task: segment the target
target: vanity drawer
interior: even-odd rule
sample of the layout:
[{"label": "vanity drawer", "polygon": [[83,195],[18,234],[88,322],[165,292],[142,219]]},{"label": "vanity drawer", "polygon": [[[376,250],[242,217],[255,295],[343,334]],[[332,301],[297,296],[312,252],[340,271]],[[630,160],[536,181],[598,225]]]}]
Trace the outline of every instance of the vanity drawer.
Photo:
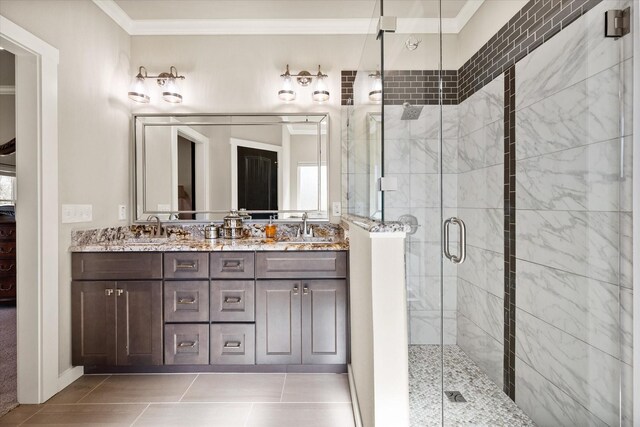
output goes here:
[{"label": "vanity drawer", "polygon": [[178,365],[209,364],[209,325],[205,324],[172,324],[170,325],[165,325],[165,365]]},{"label": "vanity drawer", "polygon": [[245,281],[211,281],[211,321],[228,322],[253,322],[255,317],[254,300],[255,302],[255,285],[253,280]]},{"label": "vanity drawer", "polygon": [[5,298],[16,298],[16,277],[15,276],[11,277],[0,277],[0,299]]},{"label": "vanity drawer", "polygon": [[254,279],[254,252],[216,252],[211,254],[210,261],[211,278],[218,279],[242,279],[247,278]]},{"label": "vanity drawer", "polygon": [[11,257],[15,257],[16,251],[15,252],[16,246],[15,242],[0,241],[0,257],[5,258]]},{"label": "vanity drawer", "polygon": [[139,279],[149,279],[162,278],[162,253],[128,253],[72,253],[72,276],[74,280],[100,280]]},{"label": "vanity drawer", "polygon": [[346,278],[347,261],[346,252],[342,251],[316,251],[294,252],[286,251],[288,252],[258,252],[256,255],[256,278],[262,278]]},{"label": "vanity drawer", "polygon": [[255,326],[252,324],[211,324],[211,364],[250,365],[255,364]]},{"label": "vanity drawer", "polygon": [[0,225],[0,240],[6,240],[15,241],[16,237],[16,229],[15,224],[12,223],[11,225]]},{"label": "vanity drawer", "polygon": [[209,281],[172,281],[164,283],[164,314],[165,322],[209,322]]},{"label": "vanity drawer", "polygon": [[4,259],[0,259],[0,276],[14,276],[15,278],[16,270],[16,263],[15,256],[12,256],[14,257]]},{"label": "vanity drawer", "polygon": [[165,279],[184,278],[195,278],[207,279],[209,276],[209,270],[208,253],[194,252],[177,252],[173,253],[164,253],[164,275]]}]

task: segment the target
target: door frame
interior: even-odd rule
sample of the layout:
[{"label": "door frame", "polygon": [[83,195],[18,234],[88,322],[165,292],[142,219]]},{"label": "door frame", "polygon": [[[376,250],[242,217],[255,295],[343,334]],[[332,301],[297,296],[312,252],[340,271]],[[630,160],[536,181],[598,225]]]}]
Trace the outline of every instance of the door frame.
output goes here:
[{"label": "door frame", "polygon": [[238,195],[237,197],[238,186],[237,147],[243,147],[257,149],[267,151],[276,152],[277,156],[278,166],[277,176],[278,181],[277,185],[278,189],[278,206],[281,211],[282,209],[283,179],[283,170],[285,165],[283,165],[283,147],[275,145],[254,141],[235,138],[230,138],[231,152],[230,160],[231,180],[231,209],[238,209]]},{"label": "door frame", "polygon": [[16,56],[16,136],[20,143],[16,151],[17,201],[16,207],[17,249],[17,389],[19,403],[42,403],[84,373],[82,367],[72,368],[59,374],[59,309],[58,305],[59,293],[58,273],[59,262],[58,137],[58,73],[59,51],[55,48],[4,17],[0,15],[0,39],[4,48]]},{"label": "door frame", "polygon": [[[172,209],[174,212],[178,210],[178,156],[178,135],[194,143],[195,155],[195,178],[197,183],[195,196],[196,202],[196,210],[205,211],[209,210],[209,201],[210,195],[209,188],[210,176],[208,167],[209,161],[209,153],[210,139],[206,136],[196,131],[188,126],[171,126],[171,133],[172,185],[171,193]],[[196,220],[207,219],[207,214],[196,214]]]}]

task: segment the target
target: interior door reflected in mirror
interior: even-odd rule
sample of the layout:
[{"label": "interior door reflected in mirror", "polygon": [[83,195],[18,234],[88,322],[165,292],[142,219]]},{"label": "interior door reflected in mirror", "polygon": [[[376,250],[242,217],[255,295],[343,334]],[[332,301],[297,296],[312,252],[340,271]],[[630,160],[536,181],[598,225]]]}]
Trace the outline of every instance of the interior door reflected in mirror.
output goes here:
[{"label": "interior door reflected in mirror", "polygon": [[220,220],[232,209],[246,209],[255,220],[266,220],[273,214],[279,219],[300,217],[307,211],[312,218],[327,219],[328,157],[328,114],[291,114],[287,115],[261,114],[228,115],[220,114],[141,114],[134,116],[135,131],[133,144],[135,152],[134,187],[135,221],[146,221],[147,216],[156,215],[163,220],[210,221]]}]

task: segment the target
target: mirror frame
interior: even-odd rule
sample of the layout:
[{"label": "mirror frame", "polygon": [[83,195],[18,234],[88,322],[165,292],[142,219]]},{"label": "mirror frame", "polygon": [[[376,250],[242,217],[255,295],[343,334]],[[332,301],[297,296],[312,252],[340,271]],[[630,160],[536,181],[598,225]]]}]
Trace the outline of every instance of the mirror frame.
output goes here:
[{"label": "mirror frame", "polygon": [[[200,117],[242,117],[246,118],[255,117],[285,117],[292,118],[317,117],[317,121],[311,122],[300,120],[283,120],[276,122],[221,123],[219,124],[193,123],[185,122],[179,126],[222,126],[291,124],[300,123],[317,124],[317,142],[316,146],[318,166],[322,166],[323,154],[326,167],[327,203],[323,211],[319,209],[314,211],[294,210],[250,210],[246,213],[266,213],[291,214],[308,212],[325,213],[323,217],[313,218],[313,222],[329,222],[329,206],[330,154],[331,136],[330,117],[328,112],[296,113],[288,113],[133,113],[131,125],[131,152],[130,185],[131,203],[130,215],[132,224],[146,224],[151,222],[142,218],[153,215],[169,215],[181,213],[204,214],[225,214],[230,210],[151,211],[146,209],[146,180],[144,156],[145,152],[145,127],[151,125],[140,122],[145,118]],[[165,223],[185,224],[219,222],[221,220],[201,219],[193,219],[187,220],[170,219],[161,221]],[[142,159],[139,159],[137,131],[139,126],[142,126]],[[138,194],[138,174],[142,172],[142,195]],[[323,137],[322,130],[323,124],[325,128],[325,151],[322,150]],[[268,222],[268,220],[260,219],[250,219],[251,222],[259,223]],[[141,211],[138,215],[138,201],[140,195],[142,198]],[[321,191],[318,191],[318,207],[321,208]],[[157,126],[174,126],[168,121]],[[277,222],[287,222],[290,218],[279,218]],[[320,186],[321,167],[318,168],[319,190]],[[141,161],[142,171],[138,170],[138,161]]]}]

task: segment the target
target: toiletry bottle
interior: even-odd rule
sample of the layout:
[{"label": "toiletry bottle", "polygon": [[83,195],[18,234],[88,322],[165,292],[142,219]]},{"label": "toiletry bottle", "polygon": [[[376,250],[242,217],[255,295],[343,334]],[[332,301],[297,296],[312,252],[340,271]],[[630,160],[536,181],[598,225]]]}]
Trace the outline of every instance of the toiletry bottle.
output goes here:
[{"label": "toiletry bottle", "polygon": [[269,222],[270,223],[265,226],[265,234],[266,238],[272,239],[276,237],[276,226],[273,222],[273,216],[270,216]]}]

